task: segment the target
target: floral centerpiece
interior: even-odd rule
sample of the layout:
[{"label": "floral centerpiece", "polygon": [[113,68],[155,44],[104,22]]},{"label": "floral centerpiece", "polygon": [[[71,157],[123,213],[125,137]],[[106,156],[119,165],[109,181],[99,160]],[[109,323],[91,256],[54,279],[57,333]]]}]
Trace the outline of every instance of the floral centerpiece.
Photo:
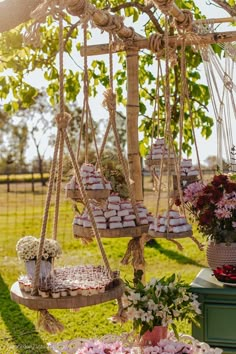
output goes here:
[{"label": "floral centerpiece", "polygon": [[[224,243],[236,242],[236,182],[228,176],[223,174],[215,175],[211,181],[207,184],[200,182],[196,182],[189,185],[184,189],[183,198],[188,210],[197,222],[199,231],[203,233],[209,240],[213,240],[215,243],[226,242]],[[176,205],[180,205],[180,201],[176,199]]]},{"label": "floral centerpiece", "polygon": [[[39,239],[36,238],[32,236],[25,236],[18,241],[16,247],[17,254],[20,259],[25,261],[36,260],[38,253],[39,243]],[[45,239],[43,248],[42,257],[43,260],[49,260],[58,256],[61,254],[61,250],[60,246],[56,240],[50,239]]]},{"label": "floral centerpiece", "polygon": [[199,308],[200,304],[197,300],[197,295],[191,293],[189,285],[185,284],[180,278],[180,276],[173,275],[159,279],[152,278],[145,286],[140,280],[134,285],[126,281],[126,285],[123,298],[123,302],[125,317],[128,320],[133,320],[134,327],[140,334],[141,337],[145,332],[153,330],[155,326],[166,326],[171,325],[176,336],[178,337],[176,326],[176,321],[179,320],[186,319],[195,321],[196,315],[201,313]]}]

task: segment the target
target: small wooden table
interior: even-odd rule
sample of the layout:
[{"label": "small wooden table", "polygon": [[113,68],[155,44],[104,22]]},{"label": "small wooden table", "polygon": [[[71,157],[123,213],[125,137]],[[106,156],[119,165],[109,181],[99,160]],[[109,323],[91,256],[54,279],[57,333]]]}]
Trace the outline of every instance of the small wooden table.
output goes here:
[{"label": "small wooden table", "polygon": [[223,353],[231,354],[236,353],[236,287],[226,285],[218,281],[212,274],[213,274],[212,270],[208,268],[203,268],[191,284],[191,288],[192,292],[198,295],[198,300],[201,304],[202,314],[200,318],[200,328],[193,324],[192,329],[192,336],[200,341],[203,341],[214,347],[219,347],[223,349]]}]

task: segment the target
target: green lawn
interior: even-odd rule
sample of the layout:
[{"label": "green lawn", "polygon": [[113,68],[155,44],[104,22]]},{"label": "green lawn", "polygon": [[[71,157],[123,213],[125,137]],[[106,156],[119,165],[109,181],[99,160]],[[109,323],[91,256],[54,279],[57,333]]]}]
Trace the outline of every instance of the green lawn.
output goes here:
[{"label": "green lawn", "polygon": [[[37,328],[37,313],[15,303],[10,300],[9,290],[11,286],[24,271],[24,265],[16,258],[15,246],[18,239],[25,235],[39,236],[45,196],[45,189],[38,184],[34,195],[30,190],[30,185],[24,184],[15,184],[10,193],[6,193],[6,186],[0,184],[0,202],[1,208],[0,219],[1,227],[0,250],[0,263],[1,267],[0,280],[0,353],[22,353],[26,354],[47,353],[47,342],[55,342],[80,337],[98,337],[110,333],[120,333],[131,329],[131,323],[124,326],[112,324],[107,319],[117,312],[116,302],[112,301],[105,304],[82,309],[76,313],[69,310],[57,310],[49,311],[65,325],[65,331],[57,335],[51,335]],[[159,277],[173,273],[181,273],[183,279],[190,283],[202,267],[206,266],[205,253],[200,251],[191,240],[185,239],[180,241],[184,248],[181,253],[172,242],[165,240],[159,240],[145,247],[146,273],[147,280],[154,276]],[[93,264],[99,263],[101,259],[98,248],[94,240],[89,246],[84,246],[77,240],[73,238],[72,229],[73,209],[71,201],[67,200],[62,192],[59,226],[58,231],[58,239],[63,249],[63,256],[56,261],[56,265]],[[104,247],[112,268],[120,269],[122,278],[131,279],[133,274],[131,266],[121,266],[120,261],[127,248],[128,239],[103,239]],[[145,198],[145,205],[154,212],[156,204],[156,195],[151,189],[150,183],[146,183]],[[178,330],[190,333],[190,324],[181,323]],[[53,205],[49,220],[47,237],[50,237],[53,217]],[[199,240],[203,240],[195,233]]]}]

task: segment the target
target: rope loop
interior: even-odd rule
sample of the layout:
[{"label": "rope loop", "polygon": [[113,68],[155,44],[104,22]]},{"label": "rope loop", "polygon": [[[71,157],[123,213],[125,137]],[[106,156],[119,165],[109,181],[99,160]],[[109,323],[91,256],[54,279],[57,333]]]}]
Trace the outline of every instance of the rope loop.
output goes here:
[{"label": "rope loop", "polygon": [[[165,56],[165,44],[163,40],[163,35],[156,33],[157,34],[152,34],[149,38],[149,45],[151,50],[156,54],[156,58],[159,59],[164,58]],[[171,46],[173,47],[169,46],[169,58],[171,66],[175,65],[177,62],[176,50],[176,46],[174,45]]]},{"label": "rope loop", "polygon": [[63,113],[65,114],[60,114],[62,113],[57,114],[56,119],[55,117],[57,125],[59,130],[61,130],[66,129],[69,123],[72,118],[70,114],[66,112]]},{"label": "rope loop", "polygon": [[193,15],[190,10],[183,9],[182,12],[183,13],[185,18],[183,22],[182,20],[181,22],[176,19],[174,21],[176,27],[179,33],[187,31],[192,31]]},{"label": "rope loop", "polygon": [[152,34],[149,38],[149,45],[151,50],[156,53],[157,58],[159,59],[163,57],[164,57],[165,53],[164,41],[163,40],[163,35],[162,35],[158,33],[154,33],[156,34]]}]

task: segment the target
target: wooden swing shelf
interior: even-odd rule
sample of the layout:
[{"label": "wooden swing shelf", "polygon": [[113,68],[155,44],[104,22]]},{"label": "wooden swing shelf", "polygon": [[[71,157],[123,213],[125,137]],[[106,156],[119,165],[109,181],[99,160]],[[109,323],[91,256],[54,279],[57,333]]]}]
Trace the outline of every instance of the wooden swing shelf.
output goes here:
[{"label": "wooden swing shelf", "polygon": [[148,232],[148,235],[154,238],[159,238],[172,239],[176,239],[183,238],[192,237],[192,230],[189,230],[189,231],[178,233],[172,233],[174,232],[165,233],[167,232],[163,233],[159,232],[151,231]]},{"label": "wooden swing shelf", "polygon": [[[106,199],[108,198],[110,194],[110,190],[108,189],[103,189],[99,190],[86,190],[87,195],[89,199],[100,200]],[[66,197],[71,199],[75,201],[82,201],[83,199],[80,190],[68,190],[70,189],[66,190]]]},{"label": "wooden swing shelf", "polygon": [[[141,226],[112,229],[99,229],[99,233],[101,237],[106,238],[117,238],[130,237],[134,238],[139,237],[144,233],[148,232],[149,225],[139,225]],[[77,238],[84,238],[88,237],[91,238],[92,232],[92,228],[87,228],[77,225],[73,225],[73,229],[74,237]]]},{"label": "wooden swing shelf", "polygon": [[[160,166],[162,162],[162,160],[160,159],[146,159],[145,162],[146,166],[150,167],[153,166]],[[176,159],[175,158],[171,158],[169,159],[164,159],[163,163],[165,167],[166,166],[175,166],[176,162]]]},{"label": "wooden swing shelf", "polygon": [[62,297],[58,298],[54,298],[50,297],[44,298],[41,296],[33,296],[25,292],[20,289],[18,281],[13,284],[11,288],[10,293],[11,299],[17,303],[25,306],[33,310],[50,309],[68,309],[84,307],[95,305],[113,300],[121,297],[123,293],[124,285],[123,281],[120,279],[116,279],[117,285],[113,286],[111,289],[107,290],[103,293],[96,294],[88,296],[83,295],[69,296]]}]

